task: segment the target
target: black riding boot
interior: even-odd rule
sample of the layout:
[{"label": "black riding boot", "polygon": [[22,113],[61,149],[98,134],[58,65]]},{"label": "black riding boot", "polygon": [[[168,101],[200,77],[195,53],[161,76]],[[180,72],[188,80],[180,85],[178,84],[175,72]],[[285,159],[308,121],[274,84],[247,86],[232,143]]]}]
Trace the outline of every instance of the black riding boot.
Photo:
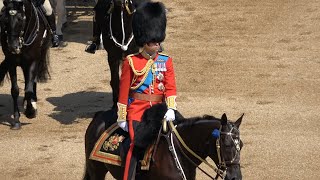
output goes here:
[{"label": "black riding boot", "polygon": [[52,30],[52,47],[58,47],[60,42],[58,35],[56,33],[56,29],[55,16],[53,12],[50,16],[46,16],[49,24]]},{"label": "black riding boot", "polygon": [[93,38],[91,44],[90,44],[86,47],[85,51],[89,53],[95,54],[95,51],[99,49],[100,44],[100,40],[101,30],[95,19],[95,16],[93,19]]}]

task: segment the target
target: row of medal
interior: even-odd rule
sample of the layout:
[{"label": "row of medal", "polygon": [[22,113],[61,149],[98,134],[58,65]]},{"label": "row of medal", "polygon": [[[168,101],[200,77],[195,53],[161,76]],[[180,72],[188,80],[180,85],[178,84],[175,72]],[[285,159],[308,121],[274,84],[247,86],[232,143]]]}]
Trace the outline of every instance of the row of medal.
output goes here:
[{"label": "row of medal", "polygon": [[156,77],[158,81],[159,79],[160,83],[158,84],[158,88],[160,91],[164,91],[165,89],[164,85],[162,81],[164,80],[164,75],[165,74],[161,73],[167,71],[166,66],[166,64],[164,63],[155,63],[156,67],[155,71],[157,72],[157,76]]}]

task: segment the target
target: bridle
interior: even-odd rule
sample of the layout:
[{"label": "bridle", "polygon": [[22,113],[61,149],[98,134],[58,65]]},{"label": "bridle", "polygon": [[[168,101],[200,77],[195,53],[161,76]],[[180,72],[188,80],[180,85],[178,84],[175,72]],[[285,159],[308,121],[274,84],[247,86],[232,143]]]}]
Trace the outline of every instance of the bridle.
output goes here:
[{"label": "bridle", "polygon": [[[231,139],[236,149],[236,152],[234,156],[231,160],[225,160],[225,158],[223,157],[221,157],[221,151],[224,150],[220,148],[220,154],[219,152],[218,154],[219,162],[219,166],[225,168],[227,168],[227,166],[234,165],[239,165],[240,163],[240,152],[241,148],[240,134],[239,130],[234,126],[233,125],[229,132],[222,132],[220,133],[221,135],[219,136],[229,136]],[[216,142],[217,146],[216,144],[217,148],[218,146],[220,147],[220,137],[219,137]],[[238,132],[237,134],[233,133],[233,131],[237,131]]]},{"label": "bridle", "polygon": [[124,20],[123,16],[125,9],[129,15],[131,15],[135,12],[135,8],[134,10],[131,10],[129,7],[130,3],[132,6],[132,0],[122,0],[121,5],[121,19],[122,35],[122,39],[121,43],[113,36],[112,25],[112,12],[114,7],[114,3],[115,2],[111,1],[110,9],[109,7],[108,13],[110,14],[109,23],[110,39],[112,39],[116,45],[122,49],[123,51],[127,51],[128,49],[129,44],[130,44],[134,37],[133,33],[131,31],[131,34],[129,38],[125,44],[126,34],[125,36]]},{"label": "bridle", "polygon": [[[166,138],[169,145],[169,149],[173,156],[177,167],[180,172],[182,179],[186,180],[186,178],[184,172],[177,155],[175,146],[173,142],[173,134],[182,146],[178,145],[180,151],[183,156],[195,166],[201,170],[203,172],[209,177],[212,179],[216,180],[220,177],[222,179],[224,179],[226,175],[227,169],[228,166],[233,165],[240,164],[240,158],[236,158],[241,156],[240,155],[240,151],[241,149],[240,144],[240,140],[233,138],[240,138],[240,136],[231,132],[233,132],[233,130],[239,131],[236,127],[232,127],[230,131],[228,132],[221,132],[222,126],[220,126],[219,131],[220,133],[218,137],[214,137],[216,138],[216,147],[218,158],[219,163],[217,164],[210,164],[209,162],[202,158],[198,155],[192,150],[188,147],[176,129],[173,123],[170,120],[169,125],[169,127],[170,131],[166,133],[167,135],[163,134],[161,135],[165,137]],[[221,156],[222,152],[220,144],[221,144],[220,134],[222,136],[230,136],[236,148],[236,153],[232,160],[228,161],[225,161],[224,157]],[[216,172],[216,176],[214,178],[201,168],[187,155],[186,154],[182,148],[182,147],[190,154],[201,162],[202,162],[208,166],[208,167]],[[235,160],[238,159],[237,161]]]}]

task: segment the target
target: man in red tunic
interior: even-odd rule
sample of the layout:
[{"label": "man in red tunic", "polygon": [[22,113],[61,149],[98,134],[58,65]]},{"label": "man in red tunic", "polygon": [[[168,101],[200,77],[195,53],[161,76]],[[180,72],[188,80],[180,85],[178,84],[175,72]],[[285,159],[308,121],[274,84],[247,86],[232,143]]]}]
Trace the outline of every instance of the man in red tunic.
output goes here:
[{"label": "man in red tunic", "polygon": [[129,132],[131,141],[130,148],[126,160],[124,175],[123,180],[130,180],[135,178],[135,171],[137,160],[136,154],[134,150],[135,147],[133,142],[135,129],[138,124],[141,120],[142,115],[144,111],[153,105],[165,101],[167,105],[168,109],[164,117],[167,121],[171,121],[175,120],[176,100],[176,86],[172,58],[166,55],[158,53],[160,47],[160,43],[165,40],[166,20],[166,13],[164,5],[160,2],[147,2],[139,6],[133,16],[132,28],[136,43],[141,48],[139,53],[127,56],[123,63],[120,81],[120,89],[118,103],[118,125],[124,130]]}]

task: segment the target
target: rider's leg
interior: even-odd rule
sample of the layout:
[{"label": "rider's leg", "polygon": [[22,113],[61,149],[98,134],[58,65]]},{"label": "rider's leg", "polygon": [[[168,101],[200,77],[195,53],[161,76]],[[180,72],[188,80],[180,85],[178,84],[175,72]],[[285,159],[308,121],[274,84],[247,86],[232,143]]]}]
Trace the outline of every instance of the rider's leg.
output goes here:
[{"label": "rider's leg", "polygon": [[59,40],[62,41],[63,41],[63,35],[62,28],[64,23],[67,22],[66,15],[65,0],[56,0],[55,13],[56,11],[57,17],[57,22],[56,27],[57,31],[56,32],[59,37]]},{"label": "rider's leg", "polygon": [[139,123],[138,121],[130,120],[132,121],[128,121],[129,133],[131,142],[129,150],[127,154],[125,166],[123,180],[130,180],[135,179],[137,162],[138,160],[138,153],[136,148],[134,145],[134,136],[135,130],[137,126]]},{"label": "rider's leg", "polygon": [[57,34],[56,33],[56,29],[55,14],[53,12],[52,7],[49,1],[50,0],[45,0],[43,4],[43,6],[46,12],[45,13],[46,16],[49,24],[52,30],[53,37],[52,40],[52,47],[58,47],[59,45],[59,39]]},{"label": "rider's leg", "polygon": [[101,33],[101,30],[97,22],[96,21],[96,12],[93,18],[93,36],[91,44],[88,45],[85,50],[86,52],[94,54],[96,50],[97,50],[100,45],[100,41],[101,41],[100,37]]}]

